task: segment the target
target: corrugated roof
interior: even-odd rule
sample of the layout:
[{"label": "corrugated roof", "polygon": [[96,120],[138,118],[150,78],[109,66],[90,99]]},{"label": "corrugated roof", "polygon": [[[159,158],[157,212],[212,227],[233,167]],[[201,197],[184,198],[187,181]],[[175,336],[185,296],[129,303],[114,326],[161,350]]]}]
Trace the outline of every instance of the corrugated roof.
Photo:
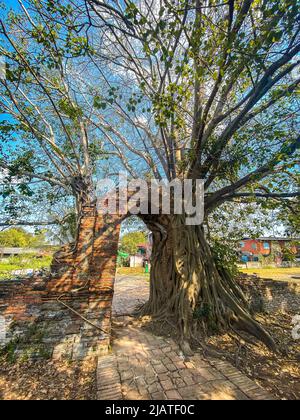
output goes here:
[{"label": "corrugated roof", "polygon": [[43,252],[39,249],[20,248],[12,248],[0,247],[0,255],[3,254],[11,255],[15,254],[29,254]]}]

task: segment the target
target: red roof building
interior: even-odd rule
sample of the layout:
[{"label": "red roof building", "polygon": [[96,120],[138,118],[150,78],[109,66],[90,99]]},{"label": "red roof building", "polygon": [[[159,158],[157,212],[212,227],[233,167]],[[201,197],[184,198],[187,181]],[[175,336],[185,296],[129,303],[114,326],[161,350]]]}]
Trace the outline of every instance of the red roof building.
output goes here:
[{"label": "red roof building", "polygon": [[247,262],[255,262],[260,260],[260,257],[269,257],[272,253],[274,257],[274,262],[279,264],[284,261],[284,255],[286,250],[295,255],[300,257],[300,245],[299,247],[300,240],[298,239],[281,238],[271,237],[264,238],[260,238],[256,239],[246,238],[241,241],[239,247],[239,253],[241,256],[241,261],[246,263]]}]

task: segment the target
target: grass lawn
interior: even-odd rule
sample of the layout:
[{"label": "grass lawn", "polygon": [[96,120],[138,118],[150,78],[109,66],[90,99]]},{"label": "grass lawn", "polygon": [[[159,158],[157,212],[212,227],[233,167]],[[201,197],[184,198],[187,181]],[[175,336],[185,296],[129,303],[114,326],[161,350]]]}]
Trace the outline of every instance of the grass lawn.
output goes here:
[{"label": "grass lawn", "polygon": [[52,257],[50,256],[37,257],[36,255],[25,255],[19,256],[9,258],[4,261],[0,261],[0,280],[10,278],[14,276],[13,273],[14,271],[23,270],[37,270],[50,267],[52,261]]},{"label": "grass lawn", "polygon": [[[300,267],[293,268],[258,268],[244,269],[240,269],[240,272],[247,274],[252,275],[256,274],[258,277],[266,279],[271,279],[283,281],[294,281],[298,278],[300,281]],[[136,276],[143,277],[149,279],[150,275],[145,273],[145,269],[141,267],[135,268],[125,267],[121,267],[116,270],[118,275]]]},{"label": "grass lawn", "polygon": [[255,274],[262,278],[264,278],[285,281],[296,280],[300,280],[300,267],[296,267],[292,268],[258,268],[244,269],[240,269],[241,272],[247,274],[251,275]]},{"label": "grass lawn", "polygon": [[145,273],[145,268],[141,267],[131,268],[133,267],[119,267],[117,270],[117,274],[120,275],[137,276],[141,277],[150,278],[150,274],[149,273]]}]

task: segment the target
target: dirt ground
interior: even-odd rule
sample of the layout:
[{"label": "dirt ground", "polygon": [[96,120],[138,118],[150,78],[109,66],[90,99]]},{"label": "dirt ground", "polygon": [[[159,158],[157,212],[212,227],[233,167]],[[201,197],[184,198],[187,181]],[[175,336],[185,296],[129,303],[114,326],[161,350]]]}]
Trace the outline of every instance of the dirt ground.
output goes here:
[{"label": "dirt ground", "polygon": [[[300,400],[300,343],[293,340],[290,328],[286,330],[286,326],[291,325],[291,315],[282,315],[260,319],[269,330],[279,345],[280,353],[275,355],[257,342],[249,343],[245,340],[240,340],[233,334],[228,334],[213,336],[205,341],[209,349],[218,352],[222,359],[229,361],[253,380],[280,400]],[[27,362],[11,363],[1,356],[0,361],[0,400],[96,400],[96,360],[81,362],[57,362],[48,360]],[[162,336],[162,330],[152,326],[150,331]]]},{"label": "dirt ground", "polygon": [[268,316],[259,319],[265,326],[272,335],[279,347],[279,353],[275,354],[267,350],[266,347],[255,341],[251,344],[244,340],[240,341],[233,335],[226,334],[212,337],[206,341],[211,347],[223,353],[223,357],[229,361],[250,378],[281,400],[300,400],[300,342],[292,339],[291,328],[286,329],[291,323],[292,315],[276,314],[276,316]]},{"label": "dirt ground", "polygon": [[[217,358],[228,361],[255,382],[269,392],[276,398],[280,400],[300,400],[300,342],[293,339],[291,333],[291,328],[287,328],[291,323],[292,316],[280,314],[275,316],[259,317],[258,319],[272,335],[278,346],[278,354],[273,353],[258,341],[249,336],[244,339],[234,333],[215,335],[208,338],[198,338],[194,343],[193,350],[202,353],[204,356]],[[158,321],[155,325],[146,323],[140,326],[158,335],[164,335],[172,337],[176,340],[171,328],[164,323],[162,326]]]},{"label": "dirt ground", "polygon": [[0,362],[0,400],[96,400],[96,360],[91,360],[80,363],[78,362],[55,362],[50,360],[12,363],[1,357]]}]

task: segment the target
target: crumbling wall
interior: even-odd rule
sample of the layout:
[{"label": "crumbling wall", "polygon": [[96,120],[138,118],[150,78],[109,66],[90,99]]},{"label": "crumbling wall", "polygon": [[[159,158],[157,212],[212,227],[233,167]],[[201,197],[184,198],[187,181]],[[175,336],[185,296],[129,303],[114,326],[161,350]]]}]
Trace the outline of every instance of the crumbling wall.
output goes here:
[{"label": "crumbling wall", "polygon": [[261,279],[255,276],[242,275],[238,281],[241,287],[248,298],[252,309],[257,312],[275,313],[279,311],[284,312],[288,312],[292,314],[300,314],[300,281],[280,281]]},{"label": "crumbling wall", "polygon": [[46,286],[49,276],[44,276],[40,275],[34,277],[4,281],[0,281],[0,312],[1,322],[0,347],[2,348],[14,342],[17,351],[21,353],[30,347],[32,355],[32,357],[44,354],[46,350],[40,342],[41,335],[41,331],[37,332],[37,326],[40,320],[43,303],[43,298],[46,293]]},{"label": "crumbling wall", "polygon": [[[84,209],[79,229],[79,234],[76,247],[69,246],[62,249],[59,253],[55,255],[50,276],[46,279],[39,278],[13,281],[0,282],[0,316],[5,318],[7,332],[5,342],[18,337],[23,337],[22,344],[32,347],[38,338],[43,354],[48,354],[54,358],[69,358],[75,360],[91,356],[98,356],[107,353],[110,345],[112,304],[120,226],[121,221],[117,217],[97,215],[95,207],[88,207]],[[31,327],[33,334],[29,337],[27,332]]]}]

